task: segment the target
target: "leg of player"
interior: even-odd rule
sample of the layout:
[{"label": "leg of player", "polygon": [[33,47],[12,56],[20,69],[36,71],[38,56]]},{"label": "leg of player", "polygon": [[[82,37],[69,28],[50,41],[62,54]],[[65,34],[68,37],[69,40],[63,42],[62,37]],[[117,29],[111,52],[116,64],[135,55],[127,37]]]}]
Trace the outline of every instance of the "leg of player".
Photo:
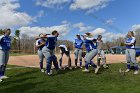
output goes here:
[{"label": "leg of player", "polygon": [[125,72],[126,72],[126,73],[130,71],[131,67],[130,61],[131,63],[131,61],[129,49],[126,49],[126,56],[127,64],[127,68]]},{"label": "leg of player", "polygon": [[71,65],[71,61],[70,52],[66,53],[66,54],[68,58],[68,66],[70,70],[72,69]]},{"label": "leg of player", "polygon": [[52,63],[52,57],[51,52],[48,48],[44,47],[42,50],[46,60],[47,65],[46,63],[46,74],[50,76],[51,75],[52,75],[51,67]]},{"label": "leg of player", "polygon": [[2,77],[2,65],[0,65],[0,82],[2,82],[1,75]]},{"label": "leg of player", "polygon": [[9,59],[9,51],[5,51],[4,54],[5,52],[5,58],[3,62],[4,62],[3,66],[2,67],[2,72],[1,79],[6,79],[10,77],[5,76],[6,67]]},{"label": "leg of player", "polygon": [[59,69],[57,58],[54,54],[52,57],[54,66],[57,72]]},{"label": "leg of player", "polygon": [[61,53],[61,58],[60,56],[59,63],[60,69],[62,69],[63,68],[62,63],[63,53]]},{"label": "leg of player", "polygon": [[42,50],[38,50],[38,54],[40,62],[39,61],[40,66],[40,70],[41,72],[45,72],[43,68],[43,60],[44,56],[42,52]]},{"label": "leg of player", "polygon": [[80,68],[82,68],[82,48],[79,52],[79,56]]},{"label": "leg of player", "polygon": [[97,56],[97,66],[100,67],[100,64],[101,58],[99,54]]},{"label": "leg of player", "polygon": [[86,68],[87,69],[89,62],[90,64],[91,65],[95,68],[95,74],[97,74],[99,70],[99,66],[98,68],[92,61],[92,59],[96,56],[98,51],[96,50],[98,49],[93,49],[95,50],[91,50],[86,57],[85,62],[86,60],[86,66],[85,64]]},{"label": "leg of player", "polygon": [[81,71],[85,72],[89,72],[89,66],[90,62],[89,64],[86,60],[89,54],[89,52],[87,52],[84,58],[85,62],[85,69]]},{"label": "leg of player", "polygon": [[79,52],[77,48],[75,50],[75,68],[77,68],[78,58],[78,54]]},{"label": "leg of player", "polygon": [[138,68],[139,70],[138,65],[136,59],[136,53],[135,49],[130,49],[130,52],[131,62],[133,62],[135,71],[134,70],[134,74],[138,74]]},{"label": "leg of player", "polygon": [[0,59],[0,83],[2,81],[1,78],[3,75],[2,74],[2,70],[3,66],[4,62],[3,64],[4,60],[5,54],[3,50],[0,50],[0,56],[1,54]]},{"label": "leg of player", "polygon": [[106,58],[105,53],[102,49],[101,54],[102,59],[101,57],[103,65],[104,68],[108,68],[107,64],[106,63]]}]

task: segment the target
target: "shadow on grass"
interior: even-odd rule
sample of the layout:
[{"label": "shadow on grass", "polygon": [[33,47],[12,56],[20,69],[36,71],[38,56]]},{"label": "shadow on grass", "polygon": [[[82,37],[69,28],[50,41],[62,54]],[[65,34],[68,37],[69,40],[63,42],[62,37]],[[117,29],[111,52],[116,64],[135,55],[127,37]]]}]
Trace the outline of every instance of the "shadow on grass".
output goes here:
[{"label": "shadow on grass", "polygon": [[71,70],[68,68],[64,69],[66,70],[60,70],[51,76],[53,76],[62,75],[73,72],[78,70],[82,70],[79,68],[72,68]]},{"label": "shadow on grass", "polygon": [[2,86],[8,86],[14,84],[19,84],[24,82],[30,79],[31,81],[31,79],[35,79],[37,77],[28,77],[26,78],[17,79],[15,80],[16,79],[12,80],[5,80],[2,82]]},{"label": "shadow on grass", "polygon": [[20,83],[12,86],[6,87],[5,87],[2,89],[0,89],[0,93],[32,93],[30,91],[32,90],[33,92],[33,90],[36,86],[36,85],[44,83],[42,82],[37,82],[35,83]]},{"label": "shadow on grass", "polygon": [[33,74],[39,72],[37,70],[33,69],[34,70],[23,72],[19,73],[9,77],[12,77],[10,78],[15,77],[21,77]]}]

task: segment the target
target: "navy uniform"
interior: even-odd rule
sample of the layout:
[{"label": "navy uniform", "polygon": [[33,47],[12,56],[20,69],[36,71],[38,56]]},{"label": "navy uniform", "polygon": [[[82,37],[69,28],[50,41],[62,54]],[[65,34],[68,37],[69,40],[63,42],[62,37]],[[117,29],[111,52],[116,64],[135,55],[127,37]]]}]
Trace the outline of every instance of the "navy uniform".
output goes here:
[{"label": "navy uniform", "polygon": [[[71,67],[71,63],[70,50],[67,50],[69,49],[65,46],[67,45],[61,44],[63,45],[59,45],[60,50],[61,54],[61,56],[59,60],[61,69],[62,67],[62,60],[64,53],[68,58],[68,68],[71,69],[73,69]],[[64,67],[64,69],[65,69],[65,68]]]},{"label": "navy uniform", "polygon": [[82,71],[87,72],[89,72],[89,65],[93,66],[95,69],[95,73],[97,73],[99,69],[92,61],[92,59],[96,56],[98,52],[97,47],[97,43],[92,41],[94,40],[92,38],[88,38],[88,36],[84,41],[84,42],[86,49],[87,52],[85,58],[85,70]]},{"label": "navy uniform", "polygon": [[0,38],[0,78],[2,78],[5,74],[6,67],[9,59],[9,51],[11,47],[11,38],[10,37],[5,35],[1,35]]},{"label": "navy uniform", "polygon": [[75,65],[77,68],[78,59],[78,55],[79,57],[80,67],[82,67],[82,59],[83,45],[83,40],[81,39],[77,39],[79,38],[75,39],[74,43],[75,51]]},{"label": "navy uniform", "polygon": [[134,65],[134,67],[135,71],[134,74],[138,74],[138,68],[139,70],[138,65],[136,59],[136,49],[135,51],[136,38],[134,37],[131,37],[127,38],[127,39],[125,43],[126,45],[126,56],[127,64],[127,68],[126,72],[129,72],[131,68],[131,63],[130,65],[131,61]]},{"label": "navy uniform", "polygon": [[53,74],[51,72],[52,61],[54,65],[56,70],[60,69],[59,68],[58,66],[57,57],[55,55],[55,49],[57,41],[57,37],[53,35],[48,35],[47,38],[46,43],[42,50],[43,53],[46,59],[47,64],[46,69],[48,75],[49,75]]},{"label": "navy uniform", "polygon": [[[40,70],[41,70],[41,72],[44,72],[44,69],[43,69],[43,59],[44,59],[44,56],[42,50],[45,45],[39,46],[41,44],[46,41],[44,39],[42,39],[41,38],[36,41],[37,52],[39,57]],[[39,47],[38,46],[39,46]]]}]

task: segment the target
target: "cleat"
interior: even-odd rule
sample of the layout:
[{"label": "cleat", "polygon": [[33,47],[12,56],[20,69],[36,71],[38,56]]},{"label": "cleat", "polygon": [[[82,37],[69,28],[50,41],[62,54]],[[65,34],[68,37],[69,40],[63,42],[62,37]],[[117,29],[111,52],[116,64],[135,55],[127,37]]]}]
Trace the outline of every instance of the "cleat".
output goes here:
[{"label": "cleat", "polygon": [[51,69],[49,73],[46,74],[49,76],[53,75],[52,74],[52,70]]},{"label": "cleat", "polygon": [[44,73],[45,72],[44,69],[41,69],[41,72]]},{"label": "cleat", "polygon": [[107,69],[105,68],[107,68],[109,67],[105,64],[104,63],[103,68]]},{"label": "cleat", "polygon": [[134,75],[137,75],[138,74],[138,70],[135,70],[134,73]]},{"label": "cleat", "polygon": [[89,72],[89,70],[88,69],[84,69],[84,70],[81,71],[83,72]]},{"label": "cleat", "polygon": [[72,67],[69,67],[70,70],[72,70]]},{"label": "cleat", "polygon": [[101,67],[97,67],[96,69],[95,67],[95,74],[97,74],[100,68]]},{"label": "cleat", "polygon": [[1,76],[0,78],[1,80],[4,79],[8,79],[10,77],[5,76]]},{"label": "cleat", "polygon": [[125,72],[125,73],[130,72],[130,69],[127,69]]},{"label": "cleat", "polygon": [[1,78],[0,81],[1,82],[2,82]]}]

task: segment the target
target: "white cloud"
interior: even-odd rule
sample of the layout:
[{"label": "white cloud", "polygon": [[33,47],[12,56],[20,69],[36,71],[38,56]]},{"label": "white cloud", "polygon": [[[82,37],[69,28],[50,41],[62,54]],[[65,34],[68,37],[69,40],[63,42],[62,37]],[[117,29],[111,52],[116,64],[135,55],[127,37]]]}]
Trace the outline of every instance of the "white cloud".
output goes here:
[{"label": "white cloud", "polygon": [[134,31],[140,31],[140,24],[136,24],[132,26],[131,30]]},{"label": "white cloud", "polygon": [[70,9],[73,10],[81,9],[84,10],[88,10],[88,12],[90,12],[98,10],[103,8],[106,7],[109,2],[110,1],[112,0],[74,0],[72,4],[70,5]]},{"label": "white cloud", "polygon": [[70,29],[70,28],[69,24],[62,24],[62,25],[47,27],[38,27],[40,26],[34,27],[29,27],[31,26],[23,27],[19,28],[20,31],[21,29],[21,34],[26,34],[32,37],[39,35],[41,33],[52,34],[50,33],[54,30],[57,30],[60,34],[61,37],[65,36],[69,33]]},{"label": "white cloud", "polygon": [[67,3],[71,2],[71,0],[37,0],[36,5],[37,5],[49,8],[63,8],[64,6],[64,4],[69,4]]},{"label": "white cloud", "polygon": [[64,24],[72,24],[66,20],[65,20],[60,23]]},{"label": "white cloud", "polygon": [[93,29],[93,27],[91,26],[87,26],[83,23],[81,22],[73,25],[74,28],[78,28],[80,32],[83,32],[88,31]]},{"label": "white cloud", "polygon": [[103,37],[103,39],[106,43],[106,41],[110,41],[114,39],[116,39],[120,37],[124,37],[124,34],[118,33],[109,32],[105,29],[103,28],[97,28],[94,30],[90,32],[94,35],[93,36],[97,37],[98,35],[102,35]]},{"label": "white cloud", "polygon": [[116,20],[116,18],[113,18],[106,20],[106,24],[111,25],[113,25],[115,20]]},{"label": "white cloud", "polygon": [[23,26],[29,24],[30,24],[31,20],[32,22],[32,17],[27,14],[28,13],[23,12],[19,12],[15,11],[20,7],[20,3],[19,5],[18,0],[1,0],[0,3],[0,24],[1,22],[0,27],[2,28],[6,27],[19,26]]},{"label": "white cloud", "polygon": [[33,21],[36,22],[37,22],[37,19],[42,17],[42,16],[46,13],[42,10],[41,9],[35,17],[33,17]]},{"label": "white cloud", "polygon": [[96,28],[95,30],[91,32],[93,35],[101,35],[105,33],[106,31],[106,29],[100,28]]}]

